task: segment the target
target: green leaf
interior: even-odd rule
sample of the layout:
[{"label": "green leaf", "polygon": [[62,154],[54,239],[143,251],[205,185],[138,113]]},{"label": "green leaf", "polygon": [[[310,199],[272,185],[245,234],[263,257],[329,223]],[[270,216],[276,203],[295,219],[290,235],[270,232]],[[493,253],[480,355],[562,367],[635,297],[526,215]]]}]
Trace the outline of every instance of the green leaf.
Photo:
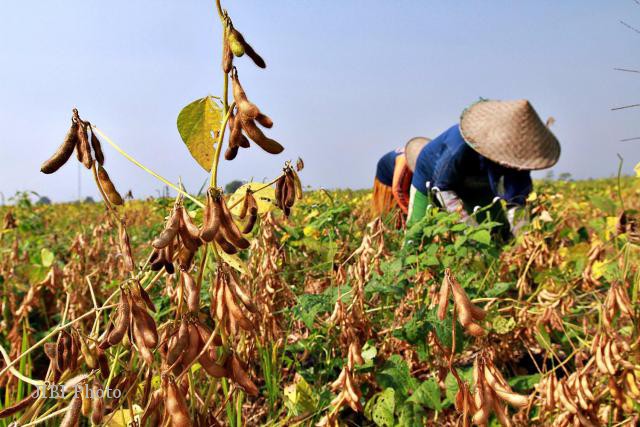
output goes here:
[{"label": "green leaf", "polygon": [[541,375],[537,373],[535,374],[518,376],[511,378],[507,380],[509,384],[515,391],[524,393],[529,391],[535,387],[540,381]]},{"label": "green leaf", "polygon": [[394,427],[395,396],[395,392],[393,388],[386,388],[386,389],[372,397],[367,403],[365,407],[365,416],[374,422],[377,426],[384,427]]},{"label": "green leaf", "polygon": [[492,325],[492,329],[499,334],[505,334],[513,330],[516,326],[516,322],[514,318],[510,317],[506,318],[500,315],[498,315],[493,318],[491,323]]},{"label": "green leaf", "polygon": [[482,229],[474,232],[469,235],[469,238],[478,242],[486,245],[490,244],[491,240],[491,236],[489,231],[484,229]]},{"label": "green leaf", "polygon": [[192,156],[206,171],[210,171],[213,160],[216,141],[220,128],[223,116],[221,108],[212,96],[208,96],[197,100],[184,107],[179,114],[177,121],[177,125],[180,135],[190,152]]},{"label": "green leaf", "polygon": [[46,248],[42,248],[41,251],[41,262],[43,266],[48,268],[49,267],[53,264],[54,259],[54,255],[50,250]]},{"label": "green leaf", "polygon": [[439,386],[435,380],[432,378],[423,382],[414,392],[407,402],[412,402],[438,411],[442,409],[442,405]]},{"label": "green leaf", "polygon": [[409,393],[409,390],[415,388],[416,384],[416,380],[411,375],[406,361],[400,356],[393,354],[384,365],[382,370],[376,373],[376,379],[381,388],[393,388],[397,394],[400,401],[406,399]]},{"label": "green leaf", "polygon": [[426,420],[427,414],[423,407],[419,405],[412,403],[408,402],[402,406],[399,412],[398,423],[395,427],[410,427],[427,425]]},{"label": "green leaf", "polygon": [[284,401],[285,405],[289,410],[290,416],[296,416],[314,411],[317,404],[317,398],[314,394],[312,389],[303,377],[299,375],[295,376],[294,383],[289,385],[284,388]]}]

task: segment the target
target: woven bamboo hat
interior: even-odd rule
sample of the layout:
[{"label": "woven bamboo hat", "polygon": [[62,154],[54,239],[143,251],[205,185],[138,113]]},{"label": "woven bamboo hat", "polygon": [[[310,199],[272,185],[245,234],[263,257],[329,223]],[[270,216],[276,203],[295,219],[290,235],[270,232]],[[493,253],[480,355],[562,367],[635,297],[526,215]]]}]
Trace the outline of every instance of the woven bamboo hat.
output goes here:
[{"label": "woven bamboo hat", "polygon": [[407,143],[404,150],[408,168],[413,172],[416,166],[418,156],[423,148],[431,139],[424,137],[415,137],[410,140]]},{"label": "woven bamboo hat", "polygon": [[467,108],[462,114],[460,125],[461,134],[467,143],[478,153],[499,164],[512,168],[522,170],[535,170],[549,168],[557,162],[560,155],[560,144],[548,127],[543,123],[528,100],[501,101],[489,100],[482,100]]}]

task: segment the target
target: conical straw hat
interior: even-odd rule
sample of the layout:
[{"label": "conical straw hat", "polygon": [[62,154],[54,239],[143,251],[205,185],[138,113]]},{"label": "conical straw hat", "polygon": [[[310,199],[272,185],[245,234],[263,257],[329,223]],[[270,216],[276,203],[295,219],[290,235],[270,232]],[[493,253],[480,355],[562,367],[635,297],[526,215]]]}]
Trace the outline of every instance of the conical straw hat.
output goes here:
[{"label": "conical straw hat", "polygon": [[462,114],[460,128],[463,138],[477,152],[496,163],[509,167],[522,170],[535,170],[549,168],[557,162],[560,155],[560,144],[554,135],[540,119],[528,100],[502,101],[482,100],[467,108]]},{"label": "conical straw hat", "polygon": [[405,146],[405,155],[407,163],[407,167],[413,172],[415,169],[418,157],[422,149],[431,139],[424,137],[415,137],[409,140]]}]

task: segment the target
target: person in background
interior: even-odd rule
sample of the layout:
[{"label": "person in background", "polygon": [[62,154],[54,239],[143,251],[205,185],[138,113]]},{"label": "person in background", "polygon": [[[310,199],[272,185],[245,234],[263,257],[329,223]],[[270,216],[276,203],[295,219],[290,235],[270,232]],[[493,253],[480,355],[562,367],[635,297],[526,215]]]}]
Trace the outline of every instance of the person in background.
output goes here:
[{"label": "person in background", "polygon": [[392,151],[386,154],[378,161],[374,183],[372,203],[372,210],[375,216],[379,216],[388,213],[398,206],[405,216],[408,212],[409,200],[409,190],[411,185],[413,170],[407,163],[407,159],[405,153],[412,153],[413,158],[417,154],[428,141],[428,139],[423,137],[414,137],[403,147]]},{"label": "person in background", "polygon": [[[410,194],[408,227],[420,220],[424,215],[429,204],[433,202],[450,212],[458,211],[465,222],[472,224],[476,221],[472,215],[478,206],[483,207],[493,204],[489,210],[482,210],[482,218],[489,214],[492,220],[502,222],[505,227],[500,232],[504,238],[517,234],[524,222],[520,213],[532,188],[530,171],[552,167],[560,157],[560,143],[543,122],[527,100],[499,101],[482,99],[463,111],[459,124],[454,125],[425,146],[415,158],[408,158],[407,162],[415,162]],[[506,214],[499,203],[494,203],[498,197],[506,202],[507,210]]]}]

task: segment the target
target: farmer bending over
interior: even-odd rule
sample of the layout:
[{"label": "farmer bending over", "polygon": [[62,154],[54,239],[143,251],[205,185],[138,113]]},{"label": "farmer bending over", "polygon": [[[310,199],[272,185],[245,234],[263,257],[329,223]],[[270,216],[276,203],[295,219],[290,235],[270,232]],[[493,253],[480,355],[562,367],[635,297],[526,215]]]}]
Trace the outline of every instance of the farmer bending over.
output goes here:
[{"label": "farmer bending over", "polygon": [[540,118],[527,100],[505,101],[480,100],[463,111],[460,123],[455,125],[427,144],[418,154],[410,191],[410,201],[408,226],[420,220],[424,215],[432,197],[437,204],[450,212],[458,211],[466,223],[474,223],[475,219],[469,216],[477,206],[486,206],[492,204],[496,197],[503,199],[507,207],[506,217],[500,204],[495,202],[489,211],[492,220],[509,224],[509,230],[502,230],[503,237],[508,237],[510,231],[514,236],[524,223],[519,213],[532,189],[530,170],[547,169],[556,163],[560,154],[559,142]]},{"label": "farmer bending over", "polygon": [[[374,215],[378,216],[389,212],[397,205],[406,216],[409,204],[409,189],[411,185],[416,156],[429,139],[422,137],[414,137],[407,143],[405,147],[399,148],[386,154],[378,161],[374,185],[372,203],[372,208]],[[413,159],[413,165],[408,165],[406,153]]]}]

